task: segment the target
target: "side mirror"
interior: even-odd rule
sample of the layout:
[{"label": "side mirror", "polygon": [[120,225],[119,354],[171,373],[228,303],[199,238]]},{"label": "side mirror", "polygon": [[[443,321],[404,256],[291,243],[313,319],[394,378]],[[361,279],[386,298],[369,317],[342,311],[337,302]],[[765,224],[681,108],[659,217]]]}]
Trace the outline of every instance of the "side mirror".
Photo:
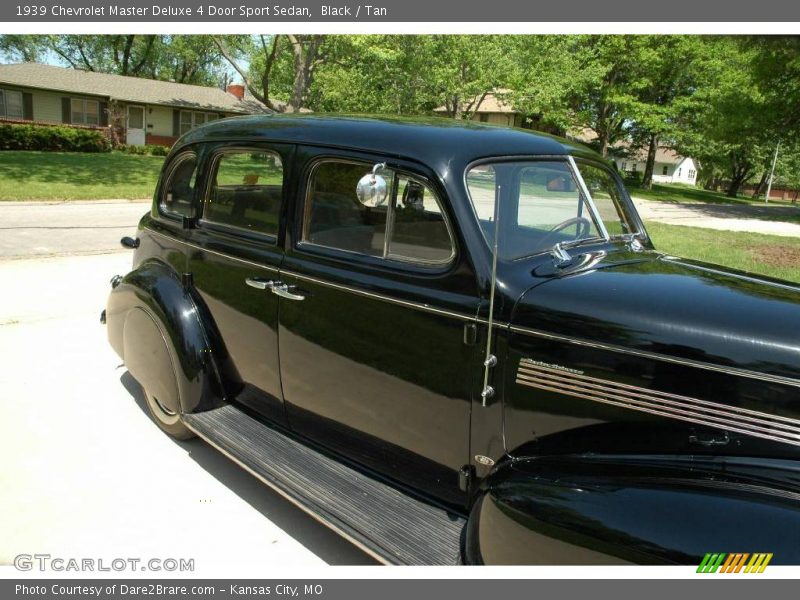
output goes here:
[{"label": "side mirror", "polygon": [[134,249],[138,248],[140,244],[140,240],[137,238],[132,238],[128,236],[124,236],[120,241],[121,245],[125,248],[130,249]]},{"label": "side mirror", "polygon": [[356,188],[356,194],[359,200],[363,205],[373,207],[378,206],[384,203],[388,194],[388,188],[386,180],[377,173],[386,168],[386,162],[374,165],[372,172],[363,176],[359,181]]}]

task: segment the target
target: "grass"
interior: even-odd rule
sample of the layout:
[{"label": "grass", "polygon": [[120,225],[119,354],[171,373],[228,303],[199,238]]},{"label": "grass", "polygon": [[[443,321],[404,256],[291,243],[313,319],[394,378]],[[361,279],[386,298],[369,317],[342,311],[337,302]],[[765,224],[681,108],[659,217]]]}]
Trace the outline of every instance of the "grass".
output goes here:
[{"label": "grass", "polygon": [[747,271],[800,284],[800,239],[795,238],[752,233],[734,232],[648,222],[647,229],[656,247],[659,251],[685,258],[700,260],[736,269]]},{"label": "grass", "polygon": [[754,199],[747,195],[740,194],[735,198],[727,197],[724,192],[717,192],[693,186],[680,184],[653,184],[650,190],[625,182],[631,196],[648,200],[654,200],[675,203],[701,203],[737,205],[791,205],[790,201],[771,200],[766,204],[763,198]]},{"label": "grass", "polygon": [[107,199],[136,199],[152,197],[164,158],[153,156],[140,156],[117,152],[97,154],[84,153],[19,151],[0,151],[0,200],[84,200]]}]

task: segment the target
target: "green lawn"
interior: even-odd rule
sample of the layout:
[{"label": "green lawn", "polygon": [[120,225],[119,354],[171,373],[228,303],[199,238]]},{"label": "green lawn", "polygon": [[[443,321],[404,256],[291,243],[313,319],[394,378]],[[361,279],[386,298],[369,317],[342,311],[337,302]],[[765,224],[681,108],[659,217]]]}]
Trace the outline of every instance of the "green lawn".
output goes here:
[{"label": "green lawn", "polygon": [[0,151],[0,200],[75,200],[152,198],[164,157],[133,155],[119,152],[105,153],[75,153],[20,151]]},{"label": "green lawn", "polygon": [[800,284],[800,239],[788,237],[749,233],[723,231],[700,228],[649,222],[645,225],[657,249],[668,254],[704,261],[794,282]]},{"label": "green lawn", "polygon": [[766,204],[764,198],[754,199],[747,195],[740,195],[735,198],[728,198],[724,192],[717,192],[704,189],[700,187],[678,184],[654,184],[650,190],[642,188],[630,183],[625,184],[631,196],[644,199],[676,203],[701,203],[724,204],[790,205],[790,201],[780,201],[772,200]]}]

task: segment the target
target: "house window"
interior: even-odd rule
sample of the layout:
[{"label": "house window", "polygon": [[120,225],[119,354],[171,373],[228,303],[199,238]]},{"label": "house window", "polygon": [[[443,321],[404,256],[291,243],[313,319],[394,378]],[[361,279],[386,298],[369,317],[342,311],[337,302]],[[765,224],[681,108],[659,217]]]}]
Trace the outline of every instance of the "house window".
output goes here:
[{"label": "house window", "polygon": [[193,111],[180,111],[180,135],[184,134],[193,128],[200,126],[206,123],[217,119],[217,115],[214,113],[209,113]]},{"label": "house window", "polygon": [[691,180],[695,179],[696,175],[696,171],[692,169],[691,168],[688,172],[688,179]]},{"label": "house window", "polygon": [[637,164],[635,161],[631,166],[631,172],[635,173],[637,170]]},{"label": "house window", "polygon": [[627,163],[624,161],[622,161],[620,166],[620,170],[624,172],[625,170],[626,172]]},{"label": "house window", "polygon": [[480,113],[479,116],[480,123],[481,122],[487,123],[489,120],[489,114],[485,113]]},{"label": "house window", "polygon": [[99,125],[99,101],[71,98],[71,123],[75,124],[94,125]]},{"label": "house window", "polygon": [[681,177],[681,173],[682,169],[680,168],[679,167],[677,174],[679,178]]},{"label": "house window", "polygon": [[0,90],[0,117],[11,118],[23,118],[24,114],[23,107],[23,100],[22,93],[18,91],[6,90]]},{"label": "house window", "polygon": [[666,165],[664,165],[662,169],[662,175],[666,176],[667,174],[668,176],[668,166]]}]

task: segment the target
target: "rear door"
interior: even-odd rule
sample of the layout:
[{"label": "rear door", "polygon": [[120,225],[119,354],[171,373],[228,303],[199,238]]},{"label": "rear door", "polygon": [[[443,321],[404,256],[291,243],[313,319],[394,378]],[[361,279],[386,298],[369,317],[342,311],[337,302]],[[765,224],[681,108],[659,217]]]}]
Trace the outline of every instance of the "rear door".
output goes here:
[{"label": "rear door", "polygon": [[277,327],[279,297],[270,292],[271,282],[277,280],[283,256],[280,225],[285,205],[287,175],[283,165],[291,165],[291,145],[258,143],[218,146],[208,150],[204,161],[205,181],[202,207],[196,228],[192,229],[188,270],[214,321],[228,353],[228,358],[242,385],[236,399],[279,423],[285,421],[279,373]]},{"label": "rear door", "polygon": [[286,284],[280,307],[280,365],[287,410],[292,429],[362,464],[448,502],[463,503],[464,495],[458,488],[458,470],[469,462],[470,364],[477,348],[464,340],[464,330],[474,319],[478,302],[474,275],[459,247],[443,193],[428,171],[409,163],[391,162],[381,174],[386,182],[387,198],[358,199],[356,183],[387,157],[339,153],[333,156],[326,151],[305,148],[306,166],[292,229],[294,239],[289,241],[280,279]]}]

